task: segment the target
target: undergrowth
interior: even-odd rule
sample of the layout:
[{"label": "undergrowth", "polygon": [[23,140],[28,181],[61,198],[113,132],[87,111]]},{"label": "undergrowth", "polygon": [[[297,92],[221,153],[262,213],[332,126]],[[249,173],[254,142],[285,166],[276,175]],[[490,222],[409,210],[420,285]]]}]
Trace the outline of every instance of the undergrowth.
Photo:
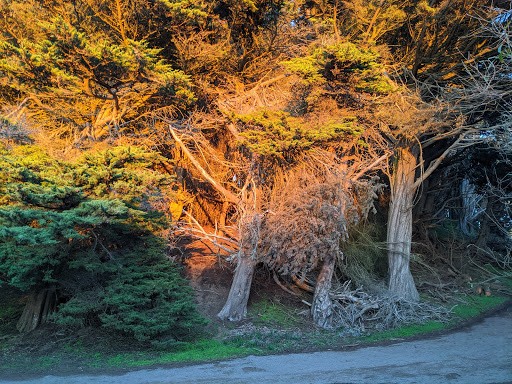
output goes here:
[{"label": "undergrowth", "polygon": [[397,328],[371,334],[364,337],[363,340],[369,342],[409,337],[446,329],[454,326],[466,320],[477,317],[483,313],[497,307],[507,301],[507,297],[500,296],[492,297],[473,295],[463,297],[459,295],[458,300],[461,302],[451,309],[452,314],[452,318],[449,322],[433,321],[428,321],[422,324],[412,324]]},{"label": "undergrowth", "polygon": [[276,325],[283,328],[291,328],[299,326],[301,321],[296,309],[288,307],[268,298],[263,298],[263,299],[252,304],[252,308],[249,310],[248,314],[252,319],[253,322],[257,324]]},{"label": "undergrowth", "polygon": [[14,300],[11,300],[0,307],[0,334],[6,334],[15,332],[15,325],[22,313],[23,305],[20,305],[18,301]]},{"label": "undergrowth", "polygon": [[[49,352],[36,354],[17,350],[7,341],[3,343],[0,349],[0,373],[20,371],[38,373],[64,366],[90,371],[145,367],[157,364],[166,364],[220,360],[251,355],[258,355],[326,349],[335,349],[349,345],[357,345],[395,339],[402,339],[421,334],[447,329],[475,317],[500,305],[506,301],[508,297],[490,296],[466,296],[458,295],[457,305],[449,304],[453,318],[450,322],[436,321],[427,321],[421,324],[412,324],[388,330],[362,329],[360,333],[349,332],[343,328],[329,331],[306,328],[307,319],[296,308],[287,306],[268,298],[264,298],[251,304],[248,317],[253,321],[236,325],[220,336],[187,343],[173,349],[161,350],[135,345],[121,353],[110,342],[108,338],[95,344],[89,344],[81,339],[72,339],[54,348]],[[2,314],[6,312],[4,302]]]}]

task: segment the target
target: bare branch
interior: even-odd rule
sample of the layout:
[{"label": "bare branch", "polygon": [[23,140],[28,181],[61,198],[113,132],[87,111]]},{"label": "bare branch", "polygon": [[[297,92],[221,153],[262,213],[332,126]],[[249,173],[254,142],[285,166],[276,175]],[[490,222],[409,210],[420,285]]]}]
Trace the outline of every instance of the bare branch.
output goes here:
[{"label": "bare branch", "polygon": [[445,150],[435,161],[431,163],[426,171],[417,179],[413,185],[413,189],[415,189],[428,177],[434,172],[445,158],[455,149],[456,149],[465,136],[465,134],[463,134],[458,137],[456,141]]},{"label": "bare branch", "polygon": [[224,196],[226,200],[232,203],[237,204],[240,199],[234,194],[226,189],[221,185],[212,177],[206,171],[197,160],[190,151],[184,144],[182,140],[178,137],[174,129],[170,123],[169,125],[169,130],[174,139],[178,145],[183,151],[192,163],[196,168],[209,183],[219,192]]},{"label": "bare branch", "polygon": [[357,180],[363,175],[370,170],[374,170],[377,165],[383,161],[389,158],[392,154],[393,153],[387,153],[378,158],[368,166],[361,170],[355,175],[351,178],[351,181],[355,181]]}]

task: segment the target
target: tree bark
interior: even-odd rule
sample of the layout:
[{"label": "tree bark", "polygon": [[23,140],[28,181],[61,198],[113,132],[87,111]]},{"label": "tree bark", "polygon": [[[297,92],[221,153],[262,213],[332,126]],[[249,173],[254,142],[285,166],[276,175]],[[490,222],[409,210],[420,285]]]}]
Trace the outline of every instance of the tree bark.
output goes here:
[{"label": "tree bark", "polygon": [[473,236],[475,231],[474,232],[474,227],[475,221],[478,216],[481,212],[478,205],[481,200],[475,193],[475,188],[470,183],[468,179],[464,178],[461,183],[460,188],[460,193],[461,207],[459,215],[459,227],[462,233],[468,236]]},{"label": "tree bark", "polygon": [[[322,328],[327,329],[332,328],[333,304],[330,295],[336,260],[336,256],[339,249],[339,248],[326,256],[316,282],[314,295],[311,310],[314,324]],[[340,196],[340,211],[345,221],[346,215],[346,203],[348,198],[348,194]],[[340,165],[340,169],[343,173],[343,177],[345,178],[348,172],[347,159],[343,160]],[[339,245],[339,241],[346,239],[346,233],[347,231],[346,222],[343,226],[343,232],[341,239],[336,239],[336,244]],[[343,190],[348,191],[350,187],[349,179],[343,179]],[[351,179],[353,181],[357,180],[362,174],[362,172]],[[381,157],[382,161],[385,158]]]},{"label": "tree bark", "polygon": [[329,295],[332,283],[332,278],[334,273],[335,261],[335,255],[331,254],[326,257],[323,264],[316,283],[311,311],[314,323],[321,328],[328,329],[332,327],[332,317],[333,313],[332,306],[332,301]]},{"label": "tree bark", "polygon": [[411,249],[412,233],[412,213],[414,193],[415,173],[417,161],[410,148],[402,148],[397,155],[397,163],[391,181],[391,198],[388,221],[387,235],[389,270],[389,289],[392,294],[410,301],[419,301],[419,295],[414,282],[409,266]]},{"label": "tree bark", "polygon": [[487,245],[489,239],[491,223],[490,217],[494,216],[493,215],[492,210],[496,199],[492,197],[487,198],[487,202],[485,211],[480,221],[480,226],[478,236],[475,245],[480,249],[484,249]]},{"label": "tree bark", "polygon": [[31,331],[41,324],[46,322],[50,314],[55,311],[56,304],[55,289],[45,289],[38,292],[30,293],[29,299],[19,320],[16,327],[17,327],[18,331],[23,333]]},{"label": "tree bark", "polygon": [[224,306],[217,316],[222,320],[239,321],[247,315],[247,305],[249,297],[253,274],[254,274],[255,263],[251,255],[244,252],[240,249],[238,262],[233,280],[227,300]]}]

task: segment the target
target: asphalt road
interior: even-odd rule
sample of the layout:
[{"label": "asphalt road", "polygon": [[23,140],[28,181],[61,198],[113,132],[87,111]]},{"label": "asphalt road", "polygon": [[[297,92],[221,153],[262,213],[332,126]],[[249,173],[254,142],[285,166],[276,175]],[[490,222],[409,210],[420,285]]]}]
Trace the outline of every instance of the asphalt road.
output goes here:
[{"label": "asphalt road", "polygon": [[270,356],[251,356],[234,360],[168,369],[163,368],[134,371],[117,376],[105,375],[48,376],[30,380],[4,381],[0,378],[0,383],[27,384],[155,384],[193,383],[258,384],[270,383],[287,384],[315,383],[328,384],[357,383],[461,383],[467,384],[500,383],[512,383],[512,309],[508,310],[466,329],[438,337],[421,340],[399,342],[386,346],[364,347],[355,350],[318,352],[314,353]]}]

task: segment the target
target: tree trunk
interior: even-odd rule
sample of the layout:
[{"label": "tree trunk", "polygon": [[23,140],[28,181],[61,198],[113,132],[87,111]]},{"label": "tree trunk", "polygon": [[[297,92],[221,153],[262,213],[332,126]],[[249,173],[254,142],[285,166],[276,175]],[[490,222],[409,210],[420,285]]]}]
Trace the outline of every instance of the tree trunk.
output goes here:
[{"label": "tree trunk", "polygon": [[55,289],[45,289],[31,294],[30,293],[29,299],[19,320],[16,327],[22,333],[31,331],[41,324],[46,322],[50,314],[55,311],[56,304]]},{"label": "tree trunk", "polygon": [[321,328],[328,329],[332,327],[332,301],[329,295],[331,287],[335,264],[335,255],[331,254],[326,257],[323,264],[316,283],[311,311],[314,323]]},{"label": "tree trunk", "polygon": [[[333,304],[330,295],[336,260],[336,256],[340,248],[335,248],[337,249],[326,256],[316,282],[314,295],[311,310],[314,324],[322,328],[327,329],[332,328]],[[343,232],[342,237],[335,240],[338,245],[341,240],[345,240],[347,231],[345,217],[346,219],[346,203],[348,199],[348,193],[344,193],[349,190],[350,186],[349,180],[345,178],[347,173],[348,165],[347,159],[343,160],[340,165],[340,169],[343,174],[343,194],[339,196],[340,212],[345,222],[343,226]]]},{"label": "tree trunk", "polygon": [[494,216],[493,215],[492,210],[493,210],[493,206],[497,198],[491,197],[487,198],[487,202],[485,211],[482,216],[480,223],[479,233],[475,245],[480,249],[484,249],[487,245],[489,239],[491,223],[490,217]]},{"label": "tree trunk", "polygon": [[416,158],[411,151],[409,147],[405,149],[401,149],[397,155],[397,162],[391,182],[391,198],[388,221],[387,235],[389,270],[389,289],[391,293],[401,298],[408,300],[415,301],[419,301],[419,295],[409,268],[412,236],[412,213],[414,193]]},{"label": "tree trunk", "polygon": [[460,190],[461,208],[459,216],[459,227],[462,233],[468,236],[474,236],[474,222],[478,214],[478,205],[481,199],[475,194],[475,188],[470,183],[469,179],[463,179],[461,183]]},{"label": "tree trunk", "polygon": [[244,253],[242,249],[240,249],[239,258],[234,277],[227,300],[224,306],[217,316],[222,320],[239,321],[247,315],[247,303],[249,298],[252,279],[254,273],[255,263],[250,254]]}]

